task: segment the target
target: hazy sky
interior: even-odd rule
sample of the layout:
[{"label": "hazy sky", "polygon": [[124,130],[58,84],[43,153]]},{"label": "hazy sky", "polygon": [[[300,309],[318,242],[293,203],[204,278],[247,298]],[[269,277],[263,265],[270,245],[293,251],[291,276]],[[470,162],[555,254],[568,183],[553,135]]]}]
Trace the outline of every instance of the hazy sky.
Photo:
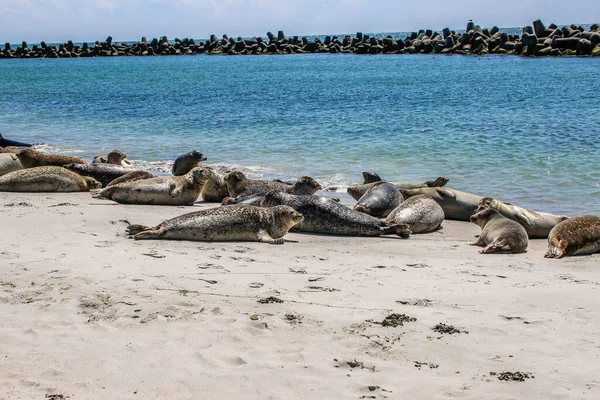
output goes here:
[{"label": "hazy sky", "polygon": [[421,29],[441,29],[447,26],[453,29],[463,29],[470,18],[485,28],[495,25],[502,27],[524,26],[539,18],[545,23],[569,24],[574,23],[580,24],[600,22],[600,0],[380,0],[376,1],[354,0],[0,0],[0,42],[18,43],[24,40],[31,42],[47,41],[52,42],[104,40],[110,34],[115,41],[138,40],[143,36],[150,38],[166,35],[171,39],[177,37],[206,38],[211,34],[237,36],[264,36],[269,30],[276,34],[278,30],[284,30],[287,36],[309,34],[409,31]]}]

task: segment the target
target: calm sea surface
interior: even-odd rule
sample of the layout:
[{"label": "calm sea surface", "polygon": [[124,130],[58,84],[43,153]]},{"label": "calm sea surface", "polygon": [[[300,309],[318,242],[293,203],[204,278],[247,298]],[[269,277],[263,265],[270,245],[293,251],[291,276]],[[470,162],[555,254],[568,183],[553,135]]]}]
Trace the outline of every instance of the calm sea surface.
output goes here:
[{"label": "calm sea surface", "polygon": [[393,181],[429,180],[441,175],[450,178],[449,187],[498,198],[543,211],[569,214],[600,213],[600,59],[566,58],[475,57],[419,55],[364,56],[319,54],[279,56],[214,56],[132,57],[77,59],[0,60],[0,131],[8,139],[47,144],[43,149],[56,153],[78,155],[91,160],[94,155],[119,148],[139,165],[166,170],[173,159],[194,148],[206,154],[209,164],[242,168],[250,177],[292,179],[306,174],[343,193],[348,185],[362,181],[361,171],[376,171],[385,179]]}]

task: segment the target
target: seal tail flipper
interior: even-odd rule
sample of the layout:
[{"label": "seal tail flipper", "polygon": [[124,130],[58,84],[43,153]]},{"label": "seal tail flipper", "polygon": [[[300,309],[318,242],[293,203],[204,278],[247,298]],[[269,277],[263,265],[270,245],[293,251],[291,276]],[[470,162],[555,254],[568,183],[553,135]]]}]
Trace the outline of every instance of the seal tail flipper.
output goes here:
[{"label": "seal tail flipper", "polygon": [[93,189],[89,191],[91,192],[90,193],[92,197],[92,198],[105,199],[107,198],[105,197],[103,197],[101,193],[104,190],[102,189]]},{"label": "seal tail flipper", "polygon": [[432,181],[429,181],[425,182],[426,186],[429,187],[442,187],[446,185],[448,183],[449,179],[442,177],[438,177],[438,178]]},{"label": "seal tail flipper", "polygon": [[393,234],[398,236],[402,238],[408,238],[412,232],[411,233],[409,225],[405,224],[393,224],[386,227],[385,226],[380,228],[382,236],[383,235],[389,235]]},{"label": "seal tail flipper", "polygon": [[126,234],[129,236],[133,236],[138,234],[139,233],[155,229],[152,227],[141,225],[133,224],[135,225],[129,225],[126,229]]}]

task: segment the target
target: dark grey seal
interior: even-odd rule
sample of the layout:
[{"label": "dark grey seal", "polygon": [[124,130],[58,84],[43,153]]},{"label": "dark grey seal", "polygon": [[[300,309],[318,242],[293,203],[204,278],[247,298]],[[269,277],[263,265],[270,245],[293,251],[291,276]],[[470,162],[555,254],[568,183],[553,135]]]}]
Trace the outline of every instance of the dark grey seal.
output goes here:
[{"label": "dark grey seal", "polygon": [[184,175],[199,165],[200,162],[208,159],[201,153],[195,150],[193,150],[176,158],[172,168],[172,174],[175,176],[179,176]]},{"label": "dark grey seal", "polygon": [[326,234],[350,236],[366,236],[397,235],[404,238],[409,237],[410,231],[407,225],[389,224],[382,220],[353,210],[339,203],[335,199],[308,195],[295,195],[279,191],[271,191],[265,195],[262,205],[266,207],[271,207],[279,205],[289,205],[304,216],[303,220],[293,228],[294,230]]},{"label": "dark grey seal", "polygon": [[[347,188],[347,193],[356,200],[360,199],[368,189],[378,182],[383,180],[377,174],[373,173],[363,172],[363,178],[365,179],[365,183],[358,185],[351,186]],[[399,191],[427,187],[443,187],[449,180],[440,176],[437,179],[424,182],[391,182]],[[374,180],[371,182],[367,182],[367,180]],[[375,181],[378,177],[380,181]]]},{"label": "dark grey seal", "polygon": [[528,246],[528,235],[524,228],[518,223],[504,216],[494,209],[485,209],[469,217],[470,221],[481,227],[482,231],[478,239],[470,245],[487,246],[479,252],[483,254],[494,253],[521,253],[525,252]]},{"label": "dark grey seal", "polygon": [[127,234],[137,240],[150,239],[195,240],[246,241],[255,241],[273,244],[284,244],[283,236],[288,233],[289,229],[302,219],[302,215],[289,206],[280,206],[269,208],[265,208],[250,206],[231,206],[229,207],[221,207],[189,213],[167,220],[154,227],[147,227],[140,225],[130,225],[127,229]]},{"label": "dark grey seal", "polygon": [[400,205],[404,199],[399,190],[392,184],[388,182],[377,182],[372,185],[360,198],[354,208],[356,211],[377,217],[385,218],[394,209]]},{"label": "dark grey seal", "polygon": [[600,252],[600,217],[589,215],[583,215],[570,218],[557,224],[551,231],[548,238],[548,249],[544,257],[549,258],[562,258],[563,256],[574,255],[592,254]]},{"label": "dark grey seal", "polygon": [[421,233],[430,232],[439,228],[444,220],[445,215],[443,210],[440,205],[431,198],[424,195],[417,195],[406,200],[393,210],[390,213],[386,219],[387,223],[403,224],[407,224],[412,233]]}]

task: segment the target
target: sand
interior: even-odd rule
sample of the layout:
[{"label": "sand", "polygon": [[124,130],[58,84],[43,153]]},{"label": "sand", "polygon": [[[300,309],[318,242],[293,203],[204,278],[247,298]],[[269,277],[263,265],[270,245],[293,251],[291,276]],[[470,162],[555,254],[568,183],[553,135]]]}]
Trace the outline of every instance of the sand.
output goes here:
[{"label": "sand", "polygon": [[[445,221],[442,230],[404,240],[397,238],[355,238],[289,233],[281,246],[250,242],[133,241],[125,237],[127,222],[153,225],[176,215],[217,205],[199,203],[191,207],[129,206],[92,198],[88,193],[62,194],[0,193],[0,399],[447,399],[600,399],[600,255],[545,260],[546,240],[532,240],[527,253],[516,255],[480,255],[477,248],[467,245],[480,231],[473,223]],[[441,322],[459,331],[451,334],[431,330]],[[404,322],[396,327],[381,323],[391,314]]]}]

